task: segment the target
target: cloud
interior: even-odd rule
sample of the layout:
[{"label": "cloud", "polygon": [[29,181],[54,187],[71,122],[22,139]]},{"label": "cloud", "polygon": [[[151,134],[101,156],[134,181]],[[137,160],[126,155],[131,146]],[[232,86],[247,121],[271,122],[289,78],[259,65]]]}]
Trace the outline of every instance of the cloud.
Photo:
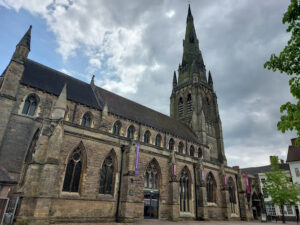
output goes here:
[{"label": "cloud", "polygon": [[[71,62],[73,57],[83,57],[88,63],[86,70],[87,76],[71,70],[71,74],[89,82],[92,73],[96,75],[96,84],[166,114],[169,114],[169,98],[171,90],[173,71],[177,69],[182,57],[182,41],[184,37],[187,8],[187,3],[179,0],[155,0],[151,1],[141,0],[125,1],[113,0],[109,1],[89,0],[40,1],[36,0],[0,0],[0,5],[17,11],[23,9],[44,19],[47,23],[49,30],[54,33],[58,44],[57,52],[61,55],[66,62]],[[287,77],[264,69],[263,65],[273,52],[279,53],[289,38],[285,31],[285,27],[281,22],[282,16],[290,1],[274,0],[246,0],[242,1],[232,0],[223,0],[215,1],[205,0],[192,3],[191,7],[199,43],[207,70],[211,70],[218,99],[219,109],[223,125],[223,132],[226,154],[230,165],[256,166],[268,163],[268,155],[279,154],[282,158],[289,145],[289,140],[295,133],[290,133],[283,135],[276,130],[276,123],[280,117],[279,108],[284,102],[292,100],[289,90]]]}]

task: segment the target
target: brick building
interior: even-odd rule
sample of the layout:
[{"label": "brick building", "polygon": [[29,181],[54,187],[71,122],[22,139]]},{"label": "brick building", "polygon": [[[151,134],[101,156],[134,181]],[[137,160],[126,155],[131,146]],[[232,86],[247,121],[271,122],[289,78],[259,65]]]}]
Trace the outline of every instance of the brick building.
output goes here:
[{"label": "brick building", "polygon": [[191,11],[189,6],[187,18],[185,38],[183,42],[183,57],[178,69],[178,75],[174,72],[172,93],[170,99],[170,117],[129,100],[96,86],[93,80],[89,84],[28,59],[30,50],[31,26],[18,44],[10,62],[0,78],[0,164],[17,184],[10,191],[10,196],[19,196],[21,200],[17,213],[17,220],[41,221],[45,223],[61,221],[95,222],[100,221],[133,221],[150,218],[177,220],[192,219],[249,219],[253,218],[247,187],[255,181],[253,176],[245,177],[241,170],[227,166],[223,143],[222,126],[218,110],[217,97],[214,91],[211,73],[206,71],[195,30]]}]

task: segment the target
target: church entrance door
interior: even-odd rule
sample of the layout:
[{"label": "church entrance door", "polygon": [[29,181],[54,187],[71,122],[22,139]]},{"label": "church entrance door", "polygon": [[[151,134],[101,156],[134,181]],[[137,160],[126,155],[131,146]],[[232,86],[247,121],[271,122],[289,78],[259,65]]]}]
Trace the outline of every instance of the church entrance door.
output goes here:
[{"label": "church entrance door", "polygon": [[159,192],[157,191],[151,191],[145,190],[144,193],[144,218],[147,219],[158,219],[159,205]]}]

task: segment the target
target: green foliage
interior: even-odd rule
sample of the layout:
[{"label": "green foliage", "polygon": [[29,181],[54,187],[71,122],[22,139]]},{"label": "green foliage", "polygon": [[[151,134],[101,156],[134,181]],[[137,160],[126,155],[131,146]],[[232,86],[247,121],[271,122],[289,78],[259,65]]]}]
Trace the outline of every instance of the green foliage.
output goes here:
[{"label": "green foliage", "polygon": [[299,184],[290,182],[290,178],[286,175],[285,171],[280,169],[279,166],[278,157],[272,157],[271,163],[272,167],[272,172],[270,172],[266,173],[267,178],[264,183],[263,185],[265,190],[269,195],[272,199],[273,204],[281,206],[286,205],[294,205],[298,202],[300,201],[300,191]]},{"label": "green foliage", "polygon": [[295,130],[298,136],[296,144],[300,144],[300,76],[299,78],[300,70],[300,3],[296,0],[291,0],[291,2],[286,13],[284,15],[282,21],[283,24],[288,23],[288,27],[286,31],[291,33],[291,37],[284,49],[280,52],[279,56],[272,54],[269,61],[264,64],[264,67],[270,70],[277,71],[278,69],[281,73],[285,73],[291,77],[289,82],[290,90],[291,94],[296,98],[296,105],[289,102],[284,104],[280,107],[280,111],[283,115],[277,125],[278,130],[284,133],[288,130]]}]

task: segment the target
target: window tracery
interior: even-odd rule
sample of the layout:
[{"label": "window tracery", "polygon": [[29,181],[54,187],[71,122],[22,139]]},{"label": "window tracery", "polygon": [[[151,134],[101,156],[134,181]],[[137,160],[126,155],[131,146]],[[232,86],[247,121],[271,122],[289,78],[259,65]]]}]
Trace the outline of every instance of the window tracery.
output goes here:
[{"label": "window tracery", "polygon": [[37,106],[38,101],[37,100],[36,96],[34,94],[30,94],[32,95],[29,95],[26,99],[23,107],[22,114],[32,116],[34,116]]},{"label": "window tracery", "polygon": [[210,202],[216,202],[216,183],[214,178],[211,172],[210,172],[207,177],[206,180],[206,185],[207,197],[207,201]]},{"label": "window tracery", "polygon": [[81,177],[83,164],[83,154],[81,149],[79,148],[81,147],[77,147],[72,153],[70,156],[66,169],[63,187],[63,191],[70,192],[78,192],[79,190],[79,186],[81,181]]},{"label": "window tracery", "polygon": [[85,113],[82,119],[81,125],[85,127],[91,127],[91,117],[90,113]]},{"label": "window tracery", "polygon": [[111,157],[109,155],[105,160],[102,166],[100,178],[100,184],[99,193],[102,194],[112,194],[113,192],[113,182],[114,170],[113,161]]},{"label": "window tracery", "polygon": [[190,210],[190,203],[189,205],[190,199],[190,182],[189,177],[188,170],[186,167],[182,170],[180,178],[180,211],[185,212],[189,212]]},{"label": "window tracery", "polygon": [[158,189],[158,171],[155,163],[153,162],[151,162],[146,169],[144,181],[144,186],[145,188],[154,189]]}]

